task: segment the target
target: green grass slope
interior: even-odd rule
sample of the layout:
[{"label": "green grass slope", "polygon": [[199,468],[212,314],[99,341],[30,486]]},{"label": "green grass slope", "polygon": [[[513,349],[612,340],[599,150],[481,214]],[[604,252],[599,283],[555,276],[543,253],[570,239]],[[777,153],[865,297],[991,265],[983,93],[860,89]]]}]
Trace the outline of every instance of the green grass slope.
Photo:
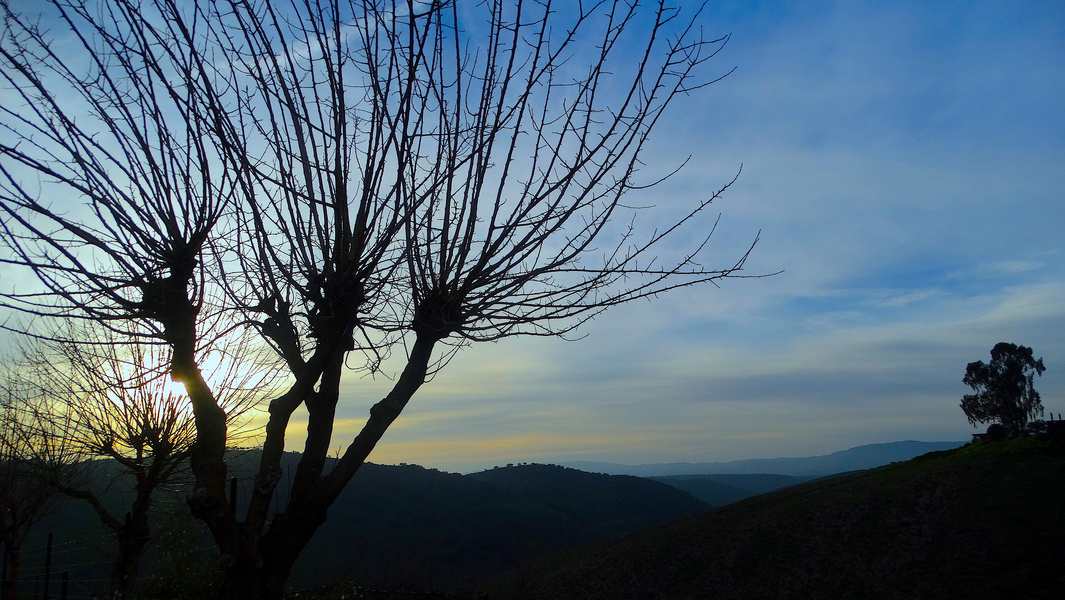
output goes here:
[{"label": "green grass slope", "polygon": [[491,599],[585,599],[886,598],[972,599],[1065,598],[1065,443],[1039,437],[967,446],[852,475],[813,482],[758,497],[620,539],[535,561],[490,586]]}]

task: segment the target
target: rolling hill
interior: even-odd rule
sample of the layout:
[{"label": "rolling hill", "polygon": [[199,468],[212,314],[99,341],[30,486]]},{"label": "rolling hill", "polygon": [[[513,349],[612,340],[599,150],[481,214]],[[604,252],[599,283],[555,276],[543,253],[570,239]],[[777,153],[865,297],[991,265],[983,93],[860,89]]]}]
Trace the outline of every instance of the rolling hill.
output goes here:
[{"label": "rolling hill", "polygon": [[954,450],[937,452],[906,462],[792,487],[611,541],[533,561],[490,586],[492,600],[636,599],[873,598],[999,599],[1065,597],[1065,442],[1038,437],[973,445]]},{"label": "rolling hill", "polygon": [[[1065,451],[1062,444],[1034,438],[944,451],[872,470],[801,483],[801,478],[779,475],[672,476],[650,479],[589,473],[551,465],[521,465],[462,475],[409,465],[366,465],[330,512],[330,519],[298,561],[291,583],[296,589],[339,582],[407,589],[477,588],[477,582],[525,564],[492,585],[492,600],[519,598],[771,598],[775,597],[978,598],[1053,597],[1065,590],[1065,521],[1059,504],[1065,495]],[[74,503],[50,519],[59,540],[72,548],[71,535],[98,541],[78,551],[98,556],[112,549],[90,512]],[[163,554],[148,563],[167,569],[170,543],[210,558],[214,547],[187,516],[158,537]],[[254,452],[233,457],[229,465],[244,487],[249,484]],[[706,500],[718,505],[772,490],[712,511]],[[179,499],[170,505],[179,518],[184,512]],[[83,563],[72,551],[65,562]],[[71,571],[80,580],[94,575]]]},{"label": "rolling hill", "polygon": [[635,477],[598,475],[550,465],[519,465],[467,475],[447,473],[413,465],[387,466],[366,464],[330,510],[330,519],[301,556],[293,573],[292,586],[302,586],[348,580],[392,586],[444,587],[502,571],[530,559],[576,545],[602,540],[707,510],[709,506],[686,493],[664,484]]},{"label": "rolling hill", "polygon": [[[298,559],[289,584],[296,588],[343,582],[396,587],[445,588],[502,572],[527,560],[577,545],[604,540],[707,510],[711,507],[673,486],[636,477],[592,474],[549,465],[522,465],[463,475],[410,465],[388,466],[365,464],[330,510],[329,519]],[[53,532],[56,544],[53,574],[67,573],[81,596],[95,593],[108,582],[108,559],[117,544],[83,502],[67,502],[41,523],[27,541],[26,586],[43,570],[47,535]],[[161,497],[156,521],[156,540],[145,559],[145,576],[153,571],[181,579],[178,567],[206,574],[216,552],[201,523],[189,518],[181,490]],[[108,484],[107,503],[121,508],[132,486],[105,461],[93,464],[95,481]],[[255,450],[231,455],[229,469],[238,480],[238,496],[243,497],[251,483],[256,457]],[[287,453],[284,462],[293,471],[299,455]],[[151,586],[153,593],[172,584]]]}]

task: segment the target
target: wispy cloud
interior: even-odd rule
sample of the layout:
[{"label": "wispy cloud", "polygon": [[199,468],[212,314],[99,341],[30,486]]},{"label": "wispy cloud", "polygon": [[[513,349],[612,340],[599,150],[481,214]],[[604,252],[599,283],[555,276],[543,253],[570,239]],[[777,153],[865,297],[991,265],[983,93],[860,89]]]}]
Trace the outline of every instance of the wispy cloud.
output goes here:
[{"label": "wispy cloud", "polygon": [[[726,282],[721,288],[694,289],[612,310],[587,327],[583,341],[511,340],[466,349],[417,396],[371,460],[415,462],[459,470],[474,465],[577,457],[624,462],[703,461],[825,453],[872,441],[965,439],[972,430],[959,409],[964,367],[1002,340],[1032,346],[1049,367],[1037,383],[1048,409],[1065,412],[1065,266],[1061,227],[1065,220],[1065,113],[1059,108],[1065,89],[1065,3],[970,3],[964,7],[921,2],[881,3],[825,2],[713,2],[707,32],[734,36],[719,59],[723,68],[740,67],[722,83],[683,101],[657,137],[646,173],[667,171],[692,155],[686,170],[632,202],[666,209],[703,196],[732,178],[742,162],[744,174],[715,207],[723,217],[706,256],[707,265],[729,261],[761,230],[763,238],[747,265],[747,273],[785,272],[767,279]],[[341,429],[350,432],[388,383],[352,380]]]}]

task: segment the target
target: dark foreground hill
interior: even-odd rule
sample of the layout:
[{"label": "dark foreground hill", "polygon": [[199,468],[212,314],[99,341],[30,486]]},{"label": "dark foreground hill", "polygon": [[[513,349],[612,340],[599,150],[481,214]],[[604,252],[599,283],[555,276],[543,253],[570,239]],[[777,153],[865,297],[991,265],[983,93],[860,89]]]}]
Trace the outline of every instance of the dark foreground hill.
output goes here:
[{"label": "dark foreground hill", "polygon": [[[290,584],[297,589],[346,581],[361,585],[427,589],[449,588],[501,573],[523,562],[574,546],[604,540],[708,510],[710,506],[671,486],[637,477],[591,474],[549,465],[520,465],[467,475],[443,472],[414,465],[386,466],[365,464],[328,513],[329,518],[297,561]],[[72,502],[61,507],[31,535],[26,563],[27,581],[43,570],[45,539],[52,532],[63,552],[53,572],[68,571],[78,595],[89,596],[107,585],[109,556],[117,546],[84,503]],[[208,579],[215,551],[201,524],[188,517],[179,497],[169,497],[171,516],[158,515],[156,535],[145,562],[143,596],[171,595],[173,579],[183,577],[178,571],[195,566]],[[122,480],[106,461],[93,465],[100,481],[116,479],[105,499],[117,508],[127,501],[130,482]],[[233,455],[228,464],[238,481],[239,497],[245,497],[258,455],[253,451]],[[300,456],[288,454],[284,463],[293,469]],[[198,590],[209,582],[180,582]]]},{"label": "dark foreground hill", "polygon": [[671,486],[635,477],[597,475],[549,465],[512,466],[463,476],[410,465],[386,466],[366,464],[331,509],[328,521],[299,558],[291,582],[294,587],[346,581],[393,586],[447,587],[503,571],[531,559],[576,545],[604,540],[707,510],[710,506]]},{"label": "dark foreground hill", "polygon": [[898,598],[959,599],[1065,598],[1065,443],[1037,438],[967,446],[860,473],[810,483],[758,497],[620,539],[535,561],[493,584],[491,599],[579,599]]}]

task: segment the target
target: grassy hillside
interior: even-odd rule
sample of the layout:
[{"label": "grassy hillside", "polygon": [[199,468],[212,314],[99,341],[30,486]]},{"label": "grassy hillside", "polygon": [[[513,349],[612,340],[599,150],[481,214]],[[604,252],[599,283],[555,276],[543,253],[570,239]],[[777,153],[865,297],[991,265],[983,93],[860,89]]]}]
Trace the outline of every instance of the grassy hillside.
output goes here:
[{"label": "grassy hillside", "polygon": [[1030,438],[1004,442],[971,445],[856,474],[813,482],[758,497],[620,539],[536,561],[494,584],[492,600],[524,599],[843,598],[934,598],[938,599],[1065,598],[1065,442]]}]

